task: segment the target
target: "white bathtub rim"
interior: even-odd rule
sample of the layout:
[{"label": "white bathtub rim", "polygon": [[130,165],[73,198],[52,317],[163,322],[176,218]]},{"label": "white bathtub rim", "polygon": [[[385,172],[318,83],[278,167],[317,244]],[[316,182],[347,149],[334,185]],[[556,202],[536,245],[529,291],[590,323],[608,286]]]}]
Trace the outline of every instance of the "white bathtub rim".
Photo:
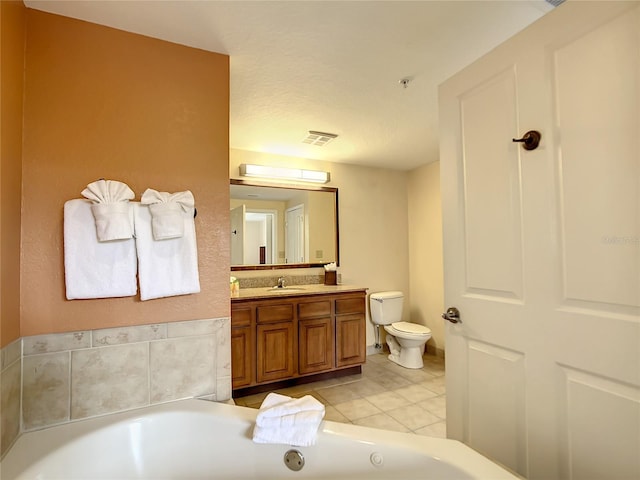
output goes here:
[{"label": "white bathtub rim", "polygon": [[[33,463],[37,462],[73,441],[116,423],[128,422],[157,413],[186,412],[218,415],[239,420],[250,430],[258,413],[256,409],[198,399],[186,399],[80,420],[25,433],[21,435],[0,463],[0,474],[8,460],[13,463],[11,470],[23,470]],[[425,453],[437,460],[451,464],[470,475],[479,478],[486,478],[504,472],[501,478],[509,478],[513,473],[509,472],[459,441],[384,430],[324,420],[321,425],[318,436],[318,444],[323,441],[323,436],[336,436],[371,445],[381,444],[398,446],[414,452]],[[40,441],[34,443],[30,440],[37,434]],[[304,449],[313,449],[313,445]],[[289,447],[282,444],[283,449]]]}]

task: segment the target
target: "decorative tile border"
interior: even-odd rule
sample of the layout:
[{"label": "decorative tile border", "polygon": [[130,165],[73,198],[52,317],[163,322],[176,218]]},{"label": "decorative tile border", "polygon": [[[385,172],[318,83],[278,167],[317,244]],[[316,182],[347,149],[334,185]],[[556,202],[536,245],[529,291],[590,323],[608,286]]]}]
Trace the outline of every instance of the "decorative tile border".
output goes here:
[{"label": "decorative tile border", "polygon": [[91,347],[91,331],[80,331],[68,333],[52,334],[22,337],[23,347],[23,355],[25,356],[37,354],[50,353]]}]

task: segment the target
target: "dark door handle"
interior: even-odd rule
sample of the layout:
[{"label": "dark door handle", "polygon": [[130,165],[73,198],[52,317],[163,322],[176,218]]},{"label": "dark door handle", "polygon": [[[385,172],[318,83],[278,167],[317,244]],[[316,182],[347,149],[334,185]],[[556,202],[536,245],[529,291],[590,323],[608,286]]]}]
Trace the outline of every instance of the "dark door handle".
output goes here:
[{"label": "dark door handle", "polygon": [[526,150],[532,150],[536,149],[539,145],[541,138],[541,133],[535,130],[531,130],[526,132],[522,138],[518,139],[512,139],[513,142],[519,142],[523,143],[523,148]]},{"label": "dark door handle", "polygon": [[459,310],[455,307],[449,307],[446,312],[442,314],[442,318],[452,323],[461,323]]}]

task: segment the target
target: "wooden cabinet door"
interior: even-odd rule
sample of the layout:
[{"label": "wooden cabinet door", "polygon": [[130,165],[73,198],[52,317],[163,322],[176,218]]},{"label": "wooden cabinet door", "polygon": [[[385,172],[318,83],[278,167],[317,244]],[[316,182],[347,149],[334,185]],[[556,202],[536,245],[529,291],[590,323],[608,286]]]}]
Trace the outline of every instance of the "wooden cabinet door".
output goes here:
[{"label": "wooden cabinet door", "polygon": [[334,334],[332,322],[330,317],[304,320],[299,320],[299,364],[298,368],[300,374],[307,374],[333,369],[334,349]]},{"label": "wooden cabinet door", "polygon": [[336,367],[340,367],[364,363],[366,359],[366,345],[364,317],[360,314],[355,314],[351,315],[336,316]]},{"label": "wooden cabinet door", "polygon": [[254,350],[251,339],[251,326],[243,326],[241,327],[232,327],[231,332],[232,372],[232,382],[233,388],[248,386],[252,384],[252,371],[254,363]]},{"label": "wooden cabinet door", "polygon": [[257,324],[257,368],[256,377],[258,383],[288,378],[294,375],[295,371],[294,344],[294,333],[293,322],[282,322],[278,323]]}]

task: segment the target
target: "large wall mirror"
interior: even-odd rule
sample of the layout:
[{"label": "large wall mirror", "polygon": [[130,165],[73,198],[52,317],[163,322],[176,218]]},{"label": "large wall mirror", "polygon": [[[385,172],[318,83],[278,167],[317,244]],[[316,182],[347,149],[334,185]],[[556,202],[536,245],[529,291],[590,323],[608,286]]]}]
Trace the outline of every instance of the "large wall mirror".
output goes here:
[{"label": "large wall mirror", "polygon": [[251,270],[281,268],[299,268],[320,266],[333,262],[339,263],[338,206],[338,189],[333,187],[306,186],[259,183],[254,183],[243,180],[230,179],[231,238],[231,270]]}]

